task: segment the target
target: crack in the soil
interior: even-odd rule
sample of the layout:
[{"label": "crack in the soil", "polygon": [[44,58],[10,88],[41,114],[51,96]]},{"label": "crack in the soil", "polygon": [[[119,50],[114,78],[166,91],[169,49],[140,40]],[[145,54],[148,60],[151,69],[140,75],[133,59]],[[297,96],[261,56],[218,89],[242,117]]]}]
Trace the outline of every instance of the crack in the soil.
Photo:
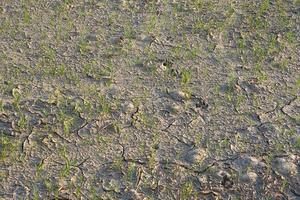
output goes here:
[{"label": "crack in the soil", "polygon": [[171,135],[171,137],[175,138],[178,142],[182,143],[189,147],[195,146],[195,143],[192,141],[188,141],[191,143],[188,143],[181,139],[175,135]]},{"label": "crack in the soil", "polygon": [[300,197],[300,193],[298,192],[293,188],[289,190],[295,195],[295,196]]},{"label": "crack in the soil", "polygon": [[56,131],[51,132],[62,140],[70,144],[72,143],[72,142],[64,137]]},{"label": "crack in the soil", "polygon": [[276,107],[274,109],[264,112],[264,114],[268,114],[276,111],[277,110],[278,110],[294,122],[296,123],[296,119],[294,118],[284,111],[284,108],[287,106],[291,105],[298,97],[295,96],[283,105],[282,106],[278,106],[280,105],[276,102]]},{"label": "crack in the soil", "polygon": [[172,164],[170,165],[175,165],[183,168],[197,174],[202,174],[209,170],[212,167],[221,162],[233,161],[237,159],[238,159],[239,155],[237,155],[232,157],[223,159],[215,159],[212,163],[207,165],[204,169],[200,170],[195,169],[186,164],[180,162],[174,161],[160,161],[159,164],[165,165]]},{"label": "crack in the soil", "polygon": [[263,122],[265,123],[261,123],[257,125],[256,126],[257,130],[261,133],[261,137],[262,136],[265,143],[266,143],[269,147],[270,143],[268,139],[265,135],[263,131],[260,130],[261,127],[266,124],[271,123],[269,122]]},{"label": "crack in the soil", "polygon": [[175,124],[173,123],[177,120],[173,119],[175,120],[171,120],[173,121],[169,123],[165,128],[161,129],[161,131],[163,131],[167,132],[169,128],[173,125]]},{"label": "crack in the soil", "polygon": [[131,114],[130,119],[131,117],[130,126],[134,126],[134,124],[137,120],[138,119],[134,116],[137,114],[138,114],[139,110],[139,106],[137,106],[135,111]]},{"label": "crack in the soil", "polygon": [[25,145],[26,141],[29,145],[30,143],[30,137],[33,133],[33,128],[31,128],[28,135],[26,136],[21,145],[21,151],[24,155],[25,151],[25,147],[26,149]]},{"label": "crack in the soil", "polygon": [[291,120],[295,123],[297,123],[297,120],[293,117],[289,115],[289,114],[284,111],[284,108],[287,106],[291,105],[291,103],[293,103],[297,98],[298,97],[294,97],[285,104],[279,108],[280,111]]},{"label": "crack in the soil", "polygon": [[204,169],[200,170],[193,169],[193,168],[185,164],[175,161],[160,161],[159,164],[166,165],[175,165],[183,168],[197,174],[201,174],[204,173],[216,164],[218,163],[216,162],[214,162],[205,167]]},{"label": "crack in the soil", "polygon": [[[171,135],[169,136],[175,139],[179,142],[185,144],[187,146],[192,147],[190,146],[195,146],[195,142],[191,141],[186,142],[175,135]],[[169,133],[168,129],[173,125],[175,124],[173,123],[177,120],[173,120],[172,122],[168,124],[168,126],[160,130],[168,133]],[[179,126],[184,126],[182,125],[176,125]],[[186,125],[190,125],[188,124],[192,122],[190,122]],[[189,142],[191,143],[188,143]]]},{"label": "crack in the soil", "polygon": [[30,143],[29,138],[32,133],[32,132],[27,136],[26,136],[21,145],[21,151],[24,155],[25,151],[25,150],[26,146],[25,148],[26,141],[29,145]]},{"label": "crack in the soil", "polygon": [[92,119],[91,121],[88,121],[82,118],[85,122],[84,124],[83,124],[79,127],[72,131],[72,133],[76,133],[76,134],[80,139],[84,139],[83,138],[79,133],[80,130],[84,128],[88,125],[96,121],[96,119]]},{"label": "crack in the soil", "polygon": [[140,159],[132,159],[126,158],[125,153],[125,148],[123,144],[118,140],[118,144],[120,145],[122,149],[121,156],[123,161],[127,163],[129,162],[138,164],[143,165],[144,165],[148,162],[146,161],[144,161]]}]

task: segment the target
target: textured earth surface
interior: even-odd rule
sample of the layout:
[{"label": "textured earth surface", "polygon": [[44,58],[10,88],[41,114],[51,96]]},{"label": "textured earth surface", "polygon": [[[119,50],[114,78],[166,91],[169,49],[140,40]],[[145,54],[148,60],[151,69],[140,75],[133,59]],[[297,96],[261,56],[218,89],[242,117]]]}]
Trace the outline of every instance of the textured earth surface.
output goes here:
[{"label": "textured earth surface", "polygon": [[300,0],[261,0],[257,1],[237,0],[99,0],[0,0],[0,199],[185,199],[300,199],[300,57]]}]

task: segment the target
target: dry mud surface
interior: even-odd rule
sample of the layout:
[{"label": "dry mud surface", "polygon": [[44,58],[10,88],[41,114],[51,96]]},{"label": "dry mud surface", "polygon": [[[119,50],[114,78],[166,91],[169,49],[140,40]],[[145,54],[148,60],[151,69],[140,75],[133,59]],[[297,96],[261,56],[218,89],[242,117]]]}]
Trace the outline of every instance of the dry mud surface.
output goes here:
[{"label": "dry mud surface", "polygon": [[280,0],[240,1],[226,0],[213,1],[197,0],[100,0],[59,0],[0,0],[0,199],[189,199],[300,199],[300,106],[299,89],[300,83],[299,66],[300,0]]}]

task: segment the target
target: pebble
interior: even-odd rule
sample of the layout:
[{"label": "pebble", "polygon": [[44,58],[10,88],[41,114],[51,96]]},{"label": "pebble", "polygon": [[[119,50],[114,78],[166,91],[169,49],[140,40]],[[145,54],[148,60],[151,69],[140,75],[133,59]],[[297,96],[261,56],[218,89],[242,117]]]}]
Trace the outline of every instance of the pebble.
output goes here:
[{"label": "pebble", "polygon": [[248,173],[243,174],[240,179],[241,179],[241,181],[246,183],[248,182],[252,183],[256,182],[258,175],[254,172],[246,172]]},{"label": "pebble", "polygon": [[297,173],[297,165],[296,165],[292,162],[291,162],[284,158],[276,158],[273,163],[273,167],[281,174],[287,176],[292,175],[296,175]]},{"label": "pebble", "polygon": [[185,100],[189,98],[189,94],[185,93],[187,92],[179,91],[173,91],[169,92],[170,97],[174,100],[177,101],[181,101]]},{"label": "pebble", "polygon": [[190,163],[194,163],[193,164],[204,162],[202,161],[207,157],[207,153],[206,153],[205,149],[199,148],[195,148],[197,149],[194,149],[188,152],[187,153],[185,156],[185,160]]},{"label": "pebble", "polygon": [[104,180],[102,184],[103,189],[104,189],[108,191],[113,191],[117,193],[120,193],[121,192],[121,188],[120,184],[117,180],[113,179],[109,180]]}]

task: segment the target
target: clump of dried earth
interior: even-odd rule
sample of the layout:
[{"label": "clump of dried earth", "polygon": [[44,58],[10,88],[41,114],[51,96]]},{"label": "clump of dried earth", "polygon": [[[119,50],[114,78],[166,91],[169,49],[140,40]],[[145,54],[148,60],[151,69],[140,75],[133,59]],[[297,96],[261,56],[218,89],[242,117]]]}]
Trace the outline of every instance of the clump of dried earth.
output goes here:
[{"label": "clump of dried earth", "polygon": [[99,1],[51,0],[1,0],[0,7],[0,199],[294,199],[300,199],[300,107],[299,88],[300,84],[299,49],[300,0],[261,0],[257,1],[209,0],[105,0]]}]

